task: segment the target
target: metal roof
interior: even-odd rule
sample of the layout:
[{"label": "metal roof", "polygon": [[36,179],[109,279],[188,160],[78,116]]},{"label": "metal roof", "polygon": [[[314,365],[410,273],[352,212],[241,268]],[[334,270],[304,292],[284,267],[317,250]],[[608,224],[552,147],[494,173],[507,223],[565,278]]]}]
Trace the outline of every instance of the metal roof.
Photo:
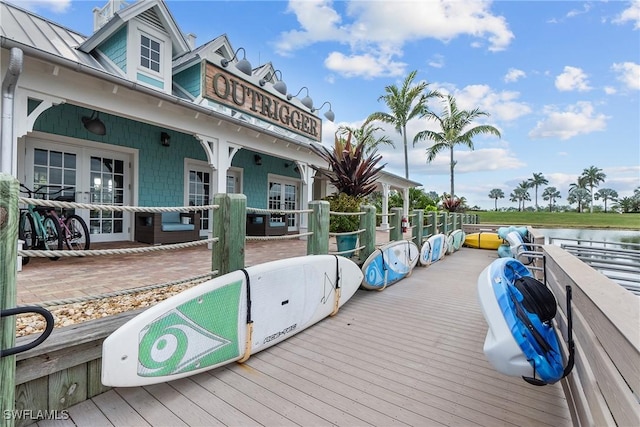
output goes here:
[{"label": "metal roof", "polygon": [[81,52],[76,48],[88,38],[79,33],[41,17],[33,13],[0,0],[0,36],[26,46],[31,47],[40,51],[47,52],[77,63],[106,72],[111,73],[111,69],[104,68],[95,57],[87,53]]}]

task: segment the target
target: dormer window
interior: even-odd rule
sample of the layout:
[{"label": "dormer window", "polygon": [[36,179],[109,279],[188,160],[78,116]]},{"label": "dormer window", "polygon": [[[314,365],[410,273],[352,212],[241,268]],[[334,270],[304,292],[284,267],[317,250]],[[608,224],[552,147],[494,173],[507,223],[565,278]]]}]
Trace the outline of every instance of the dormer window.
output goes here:
[{"label": "dormer window", "polygon": [[143,67],[151,70],[157,73],[161,72],[160,71],[160,60],[161,44],[157,41],[143,34],[141,36],[140,65]]}]

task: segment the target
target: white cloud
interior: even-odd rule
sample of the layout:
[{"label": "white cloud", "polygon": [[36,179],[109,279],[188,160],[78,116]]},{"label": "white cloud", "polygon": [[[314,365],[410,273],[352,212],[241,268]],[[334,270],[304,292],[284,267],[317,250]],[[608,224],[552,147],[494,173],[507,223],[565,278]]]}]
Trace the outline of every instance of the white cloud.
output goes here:
[{"label": "white cloud", "polygon": [[428,61],[428,65],[434,68],[440,68],[444,67],[445,63],[444,56],[439,54],[434,54],[430,60]]},{"label": "white cloud", "polygon": [[517,69],[513,68],[510,68],[504,78],[505,83],[515,82],[520,79],[526,77],[526,73],[524,71]]},{"label": "white cloud", "polygon": [[584,3],[582,9],[572,9],[572,10],[568,12],[566,16],[570,18],[573,17],[583,14],[587,13],[591,8],[591,5],[588,3]]},{"label": "white cloud", "polygon": [[592,90],[588,82],[587,75],[579,68],[565,65],[563,73],[557,76],[555,82],[556,88],[561,91],[585,91]]},{"label": "white cloud", "polygon": [[35,11],[39,9],[48,9],[56,13],[63,13],[67,11],[71,8],[71,4],[72,0],[20,0],[19,2],[15,2],[19,6],[25,9]]},{"label": "white cloud", "polygon": [[640,64],[635,63],[631,62],[625,62],[623,63],[615,63],[611,66],[612,70],[618,74],[617,79],[624,83],[627,88],[634,90],[640,90]]},{"label": "white cloud", "polygon": [[359,76],[368,79],[376,77],[385,76],[397,77],[403,75],[406,64],[401,62],[394,61],[389,57],[385,55],[368,53],[366,54],[347,56],[340,52],[331,52],[324,61],[325,66],[330,70],[347,77],[354,77]]},{"label": "white cloud", "polygon": [[542,138],[558,138],[562,140],[566,140],[581,134],[588,134],[597,131],[603,131],[606,127],[608,117],[603,114],[596,114],[592,105],[590,102],[579,102],[574,105],[570,106],[564,111],[558,111],[554,106],[548,106],[543,110],[547,117],[537,123],[535,128],[529,132],[528,136],[535,139]]},{"label": "white cloud", "polygon": [[612,95],[618,92],[617,91],[614,87],[609,86],[605,86],[604,89],[604,90],[607,95]]},{"label": "white cloud", "polygon": [[491,117],[481,119],[485,122],[493,122],[497,120],[508,121],[512,121],[531,113],[531,108],[525,103],[517,101],[521,93],[514,91],[506,91],[496,92],[487,85],[468,85],[462,89],[454,92],[458,107],[462,109],[469,110],[476,108],[489,113]]},{"label": "white cloud", "polygon": [[[353,1],[338,4],[346,8],[343,16],[338,12],[332,0],[290,0],[287,11],[296,15],[300,28],[281,33],[276,45],[277,52],[286,57],[294,51],[319,42],[333,42],[348,46],[349,52],[333,52],[324,63],[334,71],[350,76],[365,74],[369,77],[378,76],[393,76],[404,73],[405,64],[392,59],[402,55],[402,47],[408,42],[430,38],[446,42],[463,35],[471,37],[471,43],[480,41],[490,51],[500,51],[506,49],[514,37],[508,26],[504,17],[494,15],[490,10],[491,2],[464,0],[449,2],[427,1],[423,2],[407,1],[382,2],[378,1]],[[361,65],[363,59],[376,62],[370,70],[359,67],[354,70],[345,67],[349,59],[355,60],[355,65]],[[441,61],[431,61],[430,66],[437,66]]]},{"label": "white cloud", "polygon": [[640,29],[640,0],[635,0],[631,2],[630,6],[626,9],[618,16],[611,22],[619,24],[624,24],[631,21],[634,25],[634,29],[636,30]]}]

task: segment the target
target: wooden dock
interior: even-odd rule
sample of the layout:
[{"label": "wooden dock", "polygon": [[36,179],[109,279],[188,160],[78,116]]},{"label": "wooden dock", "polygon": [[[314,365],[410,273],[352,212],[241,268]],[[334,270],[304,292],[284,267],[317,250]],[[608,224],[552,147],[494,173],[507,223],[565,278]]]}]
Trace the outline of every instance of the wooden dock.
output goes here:
[{"label": "wooden dock", "polygon": [[329,318],[275,346],[253,356],[243,364],[233,364],[191,377],[153,386],[114,389],[68,408],[68,420],[42,421],[37,425],[118,426],[252,426],[319,425],[360,426],[368,425],[453,426],[565,426],[573,423],[560,385],[534,387],[520,379],[499,374],[486,361],[482,349],[487,327],[477,301],[476,282],[479,274],[496,256],[495,252],[464,248],[427,268],[417,266],[410,277],[382,291],[358,291],[336,316]]}]

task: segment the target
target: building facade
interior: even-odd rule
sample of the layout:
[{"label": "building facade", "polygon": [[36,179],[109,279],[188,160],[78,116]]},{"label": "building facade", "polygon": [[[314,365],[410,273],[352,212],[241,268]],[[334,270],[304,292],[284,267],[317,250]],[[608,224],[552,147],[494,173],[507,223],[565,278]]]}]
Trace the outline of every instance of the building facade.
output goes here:
[{"label": "building facade", "polygon": [[[16,50],[21,53],[22,69],[9,93],[3,89],[3,125],[2,145],[12,144],[10,154],[3,150],[4,164],[10,164],[10,172],[29,188],[47,185],[64,190],[81,203],[144,206],[189,206],[210,204],[214,193],[245,193],[249,207],[275,209],[305,209],[309,201],[327,195],[327,184],[315,178],[312,165],[324,167],[308,146],[322,141],[322,119],[307,99],[289,95],[271,62],[253,68],[242,57],[244,48],[234,50],[225,34],[196,48],[194,35],[182,33],[163,0],[145,0],[127,3],[119,0],[110,0],[104,7],[94,9],[94,33],[88,37],[8,3],[0,2],[1,69],[5,82]],[[133,240],[133,216],[127,213],[88,210],[75,212],[84,217],[91,230],[91,241]],[[393,188],[404,190],[420,184],[382,173],[380,190]],[[305,214],[283,217],[289,232],[302,231],[306,228]],[[203,213],[201,229],[204,236],[210,228],[208,212]]]}]

